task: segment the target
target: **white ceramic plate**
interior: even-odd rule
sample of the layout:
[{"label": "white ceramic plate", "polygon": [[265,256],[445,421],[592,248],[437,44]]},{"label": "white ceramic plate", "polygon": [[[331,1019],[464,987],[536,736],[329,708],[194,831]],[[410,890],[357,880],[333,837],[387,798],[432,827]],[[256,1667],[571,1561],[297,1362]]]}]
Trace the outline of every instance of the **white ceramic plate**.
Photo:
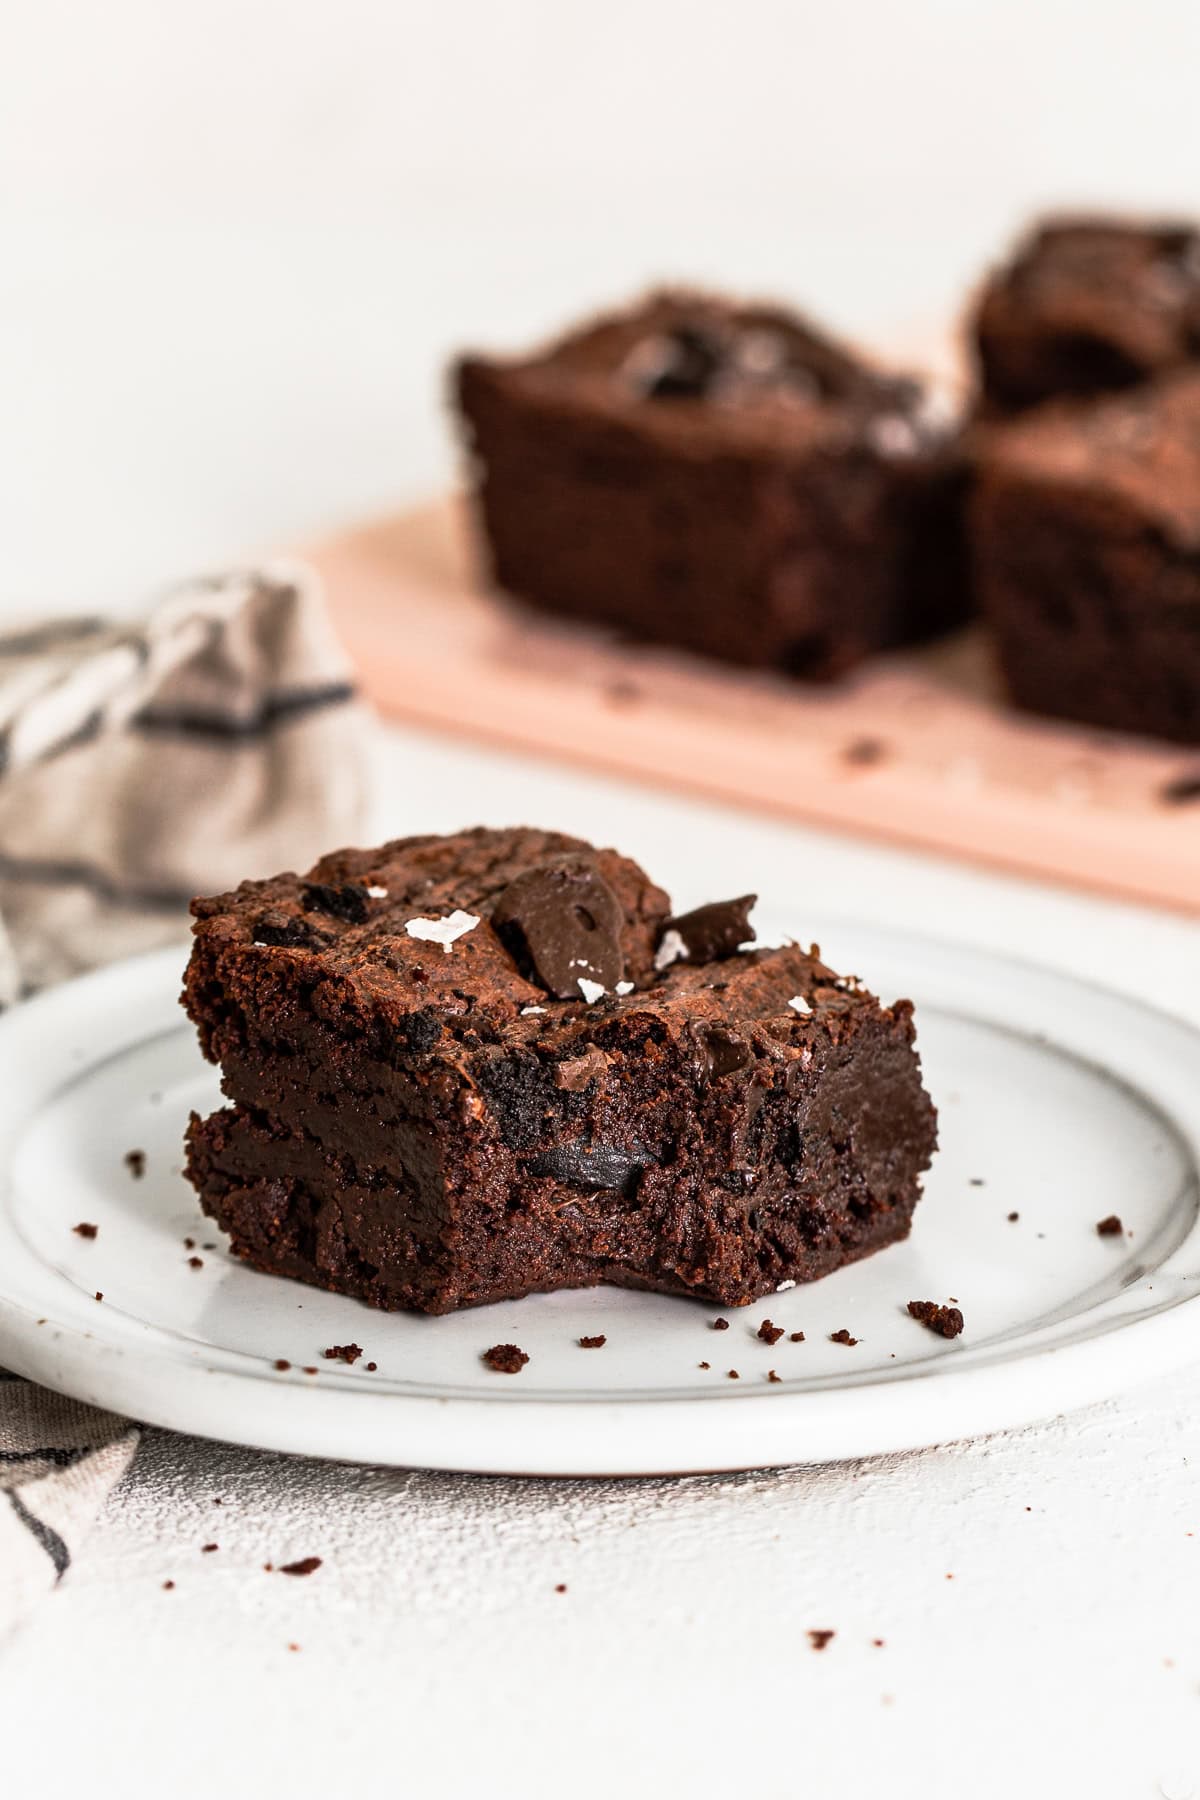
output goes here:
[{"label": "white ceramic plate", "polygon": [[[377,1463],[516,1473],[610,1474],[722,1469],[857,1456],[968,1436],[1063,1411],[1200,1355],[1198,1191],[1200,1034],[1133,1001],[1019,964],[842,923],[821,938],[835,965],[861,972],[878,992],[915,998],[927,1083],[940,1107],[942,1144],[910,1241],[815,1284],[730,1313],[728,1331],[712,1330],[715,1307],[606,1289],[537,1297],[439,1319],[390,1314],[247,1270],[231,1260],[178,1172],[187,1112],[219,1104],[217,1083],[177,1005],[182,952],[161,953],[110,968],[50,993],[0,1019],[0,1364],[71,1395],[167,1427],[265,1448]],[[967,1320],[962,1338],[944,1343],[906,1316],[907,1300],[955,1297]],[[516,1378],[488,1371],[480,1352],[513,1341],[531,1356]],[[754,1335],[765,1316],[806,1338],[769,1347]],[[321,1359],[323,1347],[356,1340],[365,1352],[354,1368]],[[1115,1211],[1127,1235],[1100,1238],[1095,1222]],[[123,1160],[133,1147],[146,1152],[146,1175],[135,1180]],[[860,1341],[852,1348],[829,1341],[842,1326]],[[73,1234],[80,1220],[100,1227],[92,1242]],[[583,1351],[576,1339],[600,1333],[607,1346]],[[203,1266],[189,1266],[189,1235]]]}]

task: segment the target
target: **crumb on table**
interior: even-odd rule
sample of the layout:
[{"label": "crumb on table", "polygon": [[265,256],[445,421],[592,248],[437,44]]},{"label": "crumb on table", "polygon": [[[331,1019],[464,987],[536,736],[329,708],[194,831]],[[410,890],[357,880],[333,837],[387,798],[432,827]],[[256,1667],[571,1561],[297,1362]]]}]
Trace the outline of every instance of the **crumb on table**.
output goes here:
[{"label": "crumb on table", "polygon": [[851,1335],[847,1328],[840,1328],[830,1334],[830,1341],[850,1347],[856,1346],[859,1340]]},{"label": "crumb on table", "polygon": [[93,1240],[97,1237],[99,1228],[96,1224],[88,1222],[79,1222],[73,1228],[74,1233],[84,1239]]},{"label": "crumb on table", "polygon": [[339,1360],[348,1365],[353,1365],[363,1354],[361,1346],[354,1343],[343,1345],[333,1345],[326,1348],[322,1351],[323,1358],[327,1360]]},{"label": "crumb on table", "polygon": [[1123,1225],[1121,1219],[1116,1214],[1111,1214],[1096,1223],[1096,1233],[1102,1237],[1119,1236],[1123,1234]]},{"label": "crumb on table", "polygon": [[496,1344],[483,1353],[482,1359],[486,1365],[494,1371],[509,1374],[517,1374],[529,1361],[529,1355],[517,1346],[510,1344]]}]

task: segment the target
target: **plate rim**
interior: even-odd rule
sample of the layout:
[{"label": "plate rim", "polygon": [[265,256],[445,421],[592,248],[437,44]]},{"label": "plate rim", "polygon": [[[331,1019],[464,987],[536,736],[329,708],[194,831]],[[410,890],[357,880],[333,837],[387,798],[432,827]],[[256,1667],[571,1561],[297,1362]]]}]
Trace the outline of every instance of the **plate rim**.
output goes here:
[{"label": "plate rim", "polygon": [[[125,1315],[146,1345],[121,1341],[71,1320],[55,1319],[51,1295],[41,1313],[22,1296],[0,1255],[0,1365],[76,1399],[162,1427],[268,1450],[364,1463],[488,1473],[581,1476],[670,1474],[830,1461],[912,1449],[1032,1422],[1107,1397],[1200,1358],[1200,1325],[1187,1309],[1200,1294],[1200,1221],[1195,1212],[1182,1238],[1152,1271],[1155,1279],[1174,1277],[1185,1291],[1141,1313],[1127,1305],[1133,1284],[1072,1318],[1096,1325],[1060,1344],[1014,1341],[1002,1355],[975,1363],[942,1353],[892,1376],[813,1388],[782,1381],[770,1393],[751,1390],[609,1396],[504,1390],[474,1396],[359,1384],[329,1372],[320,1386],[282,1378],[252,1353],[210,1346],[228,1366],[218,1366],[159,1324]],[[840,915],[812,921],[816,930],[864,936],[893,955],[932,959],[952,977],[956,966],[1020,974],[1059,993],[1137,1017],[1197,1053],[1200,1027],[1133,994],[1006,953]],[[0,1072],[23,1044],[79,1010],[108,1005],[130,984],[157,1000],[179,982],[185,945],[179,944],[106,965],[37,996],[0,1018]],[[44,1102],[109,1058],[157,1034],[156,1019],[141,1025],[126,993],[125,1027],[101,1056],[29,1058],[28,1083]],[[1200,1094],[1184,1117],[1157,1092],[1054,1035],[1029,1033],[1129,1089],[1163,1116],[1191,1154],[1192,1189],[1200,1162]],[[12,1250],[14,1237],[50,1286],[65,1278],[36,1258],[8,1208],[11,1151],[31,1120],[25,1115],[0,1118],[0,1250]],[[564,1407],[587,1418],[564,1457],[561,1427]],[[522,1442],[513,1454],[511,1425],[520,1419]],[[1039,1369],[1045,1378],[1031,1384],[1020,1372]],[[1190,1257],[1195,1273],[1170,1269]],[[713,1429],[712,1405],[721,1404],[720,1424]],[[1139,1354],[1123,1354],[1133,1333]],[[1004,1026],[987,1011],[971,1015]]]}]

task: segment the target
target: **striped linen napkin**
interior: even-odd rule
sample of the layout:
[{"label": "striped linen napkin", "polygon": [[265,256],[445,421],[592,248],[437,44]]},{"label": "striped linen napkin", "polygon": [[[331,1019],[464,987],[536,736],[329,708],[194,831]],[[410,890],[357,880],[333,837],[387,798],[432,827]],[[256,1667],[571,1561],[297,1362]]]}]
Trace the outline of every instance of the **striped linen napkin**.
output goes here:
[{"label": "striped linen napkin", "polygon": [[[146,619],[132,623],[77,617],[0,637],[0,1006],[109,959],[186,938],[189,898],[289,867],[304,868],[326,849],[355,840],[365,812],[369,721],[325,612],[316,577],[301,567],[269,565],[186,584],[168,594]],[[0,1638],[62,1577],[86,1530],[134,1458],[139,1430],[132,1424],[8,1376],[0,1380]]]}]

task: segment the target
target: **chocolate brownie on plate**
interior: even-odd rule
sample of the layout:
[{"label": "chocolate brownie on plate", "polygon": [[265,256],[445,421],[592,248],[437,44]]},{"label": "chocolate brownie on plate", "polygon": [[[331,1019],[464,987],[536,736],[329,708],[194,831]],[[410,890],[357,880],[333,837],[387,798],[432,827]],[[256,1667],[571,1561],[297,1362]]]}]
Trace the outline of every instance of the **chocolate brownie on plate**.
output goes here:
[{"label": "chocolate brownie on plate", "polygon": [[536,607],[737,663],[775,666],[812,679],[839,675],[872,652],[935,635],[961,622],[968,610],[960,528],[964,475],[947,416],[919,381],[879,373],[797,317],[772,307],[735,305],[692,293],[664,292],[623,313],[602,318],[525,359],[468,356],[457,366],[456,391],[474,474],[480,518],[496,583]]},{"label": "chocolate brownie on plate", "polygon": [[970,516],[976,583],[1014,697],[1028,709],[1096,725],[1200,744],[1200,366],[1101,401],[1051,406],[979,432],[977,474]]},{"label": "chocolate brownie on plate", "polygon": [[614,1282],[735,1304],[820,1275],[906,1235],[935,1142],[935,1112],[922,1086],[910,1003],[886,1006],[797,946],[753,948],[748,896],[673,917],[667,896],[630,859],[554,832],[480,829],[328,855],[304,878],[290,873],[195,903],[195,940],[183,998],[231,1104],[188,1128],[188,1173],[205,1207],[249,1264],[390,1307],[435,1312],[545,1290]]},{"label": "chocolate brownie on plate", "polygon": [[1060,218],[1043,222],[1022,241],[1011,261],[987,281],[975,311],[974,336],[983,399],[991,413],[1017,411],[1055,397],[1095,394],[1130,387],[1200,356],[1200,231],[1188,222],[1157,223],[1113,218]]}]

